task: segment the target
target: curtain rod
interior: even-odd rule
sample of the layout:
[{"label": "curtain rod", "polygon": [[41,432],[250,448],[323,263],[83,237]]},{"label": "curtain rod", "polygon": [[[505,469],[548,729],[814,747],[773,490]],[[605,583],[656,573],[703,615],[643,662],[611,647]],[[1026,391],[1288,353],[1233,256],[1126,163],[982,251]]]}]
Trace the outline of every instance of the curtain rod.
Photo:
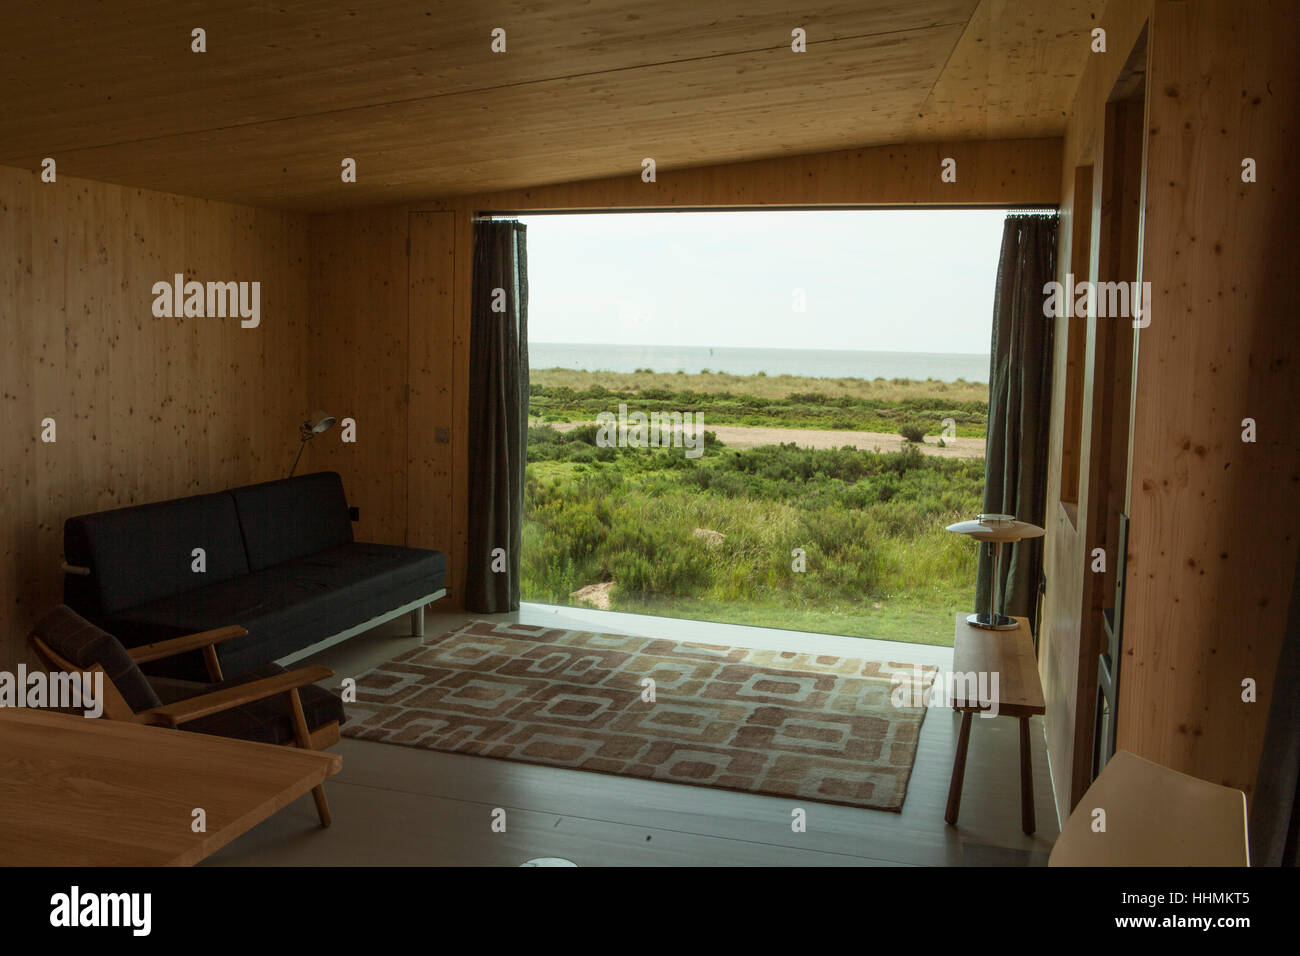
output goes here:
[{"label": "curtain rod", "polygon": [[618,213],[659,212],[863,212],[883,210],[892,212],[901,209],[921,209],[928,212],[937,209],[1001,209],[1009,216],[1036,216],[1045,219],[1061,215],[1060,207],[1052,206],[789,206],[736,206],[682,207],[654,208],[558,209],[522,209],[516,212],[487,212],[471,217],[470,222],[517,222],[518,216],[588,216],[603,213],[614,216]]},{"label": "curtain rod", "polygon": [[612,214],[730,212],[829,212],[921,210],[925,211],[960,210],[1002,210],[1009,213],[1036,212],[1056,214],[1059,206],[1051,203],[1035,204],[1022,204],[1014,207],[997,203],[945,204],[916,204],[763,205],[709,206],[596,207],[586,207],[509,210],[478,210],[471,221],[490,221],[519,216],[531,216]]}]

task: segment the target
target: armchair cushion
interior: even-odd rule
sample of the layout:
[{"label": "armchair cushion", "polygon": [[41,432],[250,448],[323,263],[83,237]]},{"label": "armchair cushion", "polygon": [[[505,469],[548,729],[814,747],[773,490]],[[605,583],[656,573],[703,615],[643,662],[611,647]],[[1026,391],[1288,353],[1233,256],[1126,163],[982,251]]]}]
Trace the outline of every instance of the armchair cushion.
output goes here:
[{"label": "armchair cushion", "polygon": [[131,709],[137,713],[161,705],[161,700],[139,667],[116,638],[83,618],[65,605],[61,605],[40,619],[31,632],[61,658],[79,669],[88,670],[97,665],[103,669],[106,679],[113,684]]},{"label": "armchair cushion", "polygon": [[[187,722],[182,725],[182,730],[280,745],[293,743],[294,735],[288,694],[277,695]],[[163,705],[180,701],[284,673],[284,668],[271,662],[232,679],[208,684],[171,678],[150,678],[153,687]],[[332,721],[344,722],[346,718],[341,699],[330,691],[315,685],[307,685],[298,689],[308,729],[312,731]]]}]

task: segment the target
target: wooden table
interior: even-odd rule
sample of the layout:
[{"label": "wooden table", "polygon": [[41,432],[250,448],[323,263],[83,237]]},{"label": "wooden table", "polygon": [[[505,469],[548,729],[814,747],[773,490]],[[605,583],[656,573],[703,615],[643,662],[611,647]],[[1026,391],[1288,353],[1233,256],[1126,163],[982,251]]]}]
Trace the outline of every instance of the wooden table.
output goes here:
[{"label": "wooden table", "polygon": [[[341,756],[127,723],[35,710],[4,708],[0,710],[0,864],[82,866],[193,865],[342,769]],[[206,811],[206,833],[191,830],[195,807]]]},{"label": "wooden table", "polygon": [[[952,671],[955,675],[970,674],[998,675],[997,714],[1019,718],[1020,724],[1020,761],[1022,828],[1027,835],[1036,830],[1029,725],[1029,716],[1045,713],[1045,703],[1027,618],[1016,617],[1017,629],[999,631],[977,628],[966,623],[966,614],[957,614]],[[961,728],[954,763],[945,817],[946,823],[955,825],[958,817],[971,727],[974,715],[986,709],[977,701],[956,701],[949,690],[949,704],[963,713]],[[992,689],[990,676],[984,687]],[[956,682],[952,689],[963,687]]]}]

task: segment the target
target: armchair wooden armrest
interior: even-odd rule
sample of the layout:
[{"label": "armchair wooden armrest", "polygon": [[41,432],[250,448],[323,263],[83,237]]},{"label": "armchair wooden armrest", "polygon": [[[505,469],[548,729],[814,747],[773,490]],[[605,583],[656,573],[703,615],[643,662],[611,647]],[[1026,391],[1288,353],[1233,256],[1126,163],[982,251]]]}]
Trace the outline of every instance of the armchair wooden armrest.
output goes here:
[{"label": "armchair wooden armrest", "polygon": [[246,629],[237,625],[233,625],[187,635],[163,641],[128,649],[128,653],[138,664],[160,659],[218,644],[247,634]]},{"label": "armchair wooden armrest", "polygon": [[246,628],[236,625],[219,628],[128,649],[128,653],[137,664],[157,660],[193,650],[201,650],[210,679],[214,681],[221,681],[223,677],[215,645],[247,634]]},{"label": "armchair wooden armrest", "polygon": [[297,688],[329,678],[334,672],[324,666],[310,666],[265,678],[140,712],[136,719],[147,724],[177,727],[187,722],[282,693],[290,692],[296,698]]}]

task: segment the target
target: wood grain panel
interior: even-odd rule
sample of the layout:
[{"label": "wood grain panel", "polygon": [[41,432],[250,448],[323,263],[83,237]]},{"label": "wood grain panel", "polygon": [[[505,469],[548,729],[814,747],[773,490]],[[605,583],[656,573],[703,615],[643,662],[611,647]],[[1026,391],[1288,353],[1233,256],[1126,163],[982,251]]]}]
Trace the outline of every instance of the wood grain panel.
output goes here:
[{"label": "wood grain panel", "polygon": [[408,509],[407,544],[440,550],[448,555],[449,598],[458,602],[463,596],[461,556],[464,552],[463,527],[458,539],[453,518],[453,476],[452,413],[455,382],[453,366],[453,329],[456,301],[455,269],[457,252],[455,213],[413,213],[410,217],[409,347],[408,358],[411,414],[407,438]]},{"label": "wood grain panel", "polygon": [[[782,0],[754,0],[723,14],[707,5],[677,0],[649,4],[641,0],[604,0],[599,5],[561,0],[542,5],[519,0],[478,4],[455,0],[398,0],[356,5],[320,0],[271,5],[255,0],[232,0],[217,5],[191,0],[119,0],[111,4],[63,1],[10,3],[0,59],[5,95],[0,137],[7,152],[64,151],[344,111],[356,114],[364,131],[366,108],[460,95],[473,97],[495,89],[694,61],[706,62],[757,51],[789,51],[792,27],[806,28],[814,54],[846,40],[941,27],[964,27],[977,0],[830,0],[796,16]],[[207,53],[191,53],[190,32],[197,25],[208,31]],[[491,30],[507,30],[507,53],[491,53]],[[837,68],[814,56],[808,64],[809,80]],[[708,67],[719,75],[732,69],[724,62]]]},{"label": "wood grain panel", "polygon": [[[1067,315],[1061,321],[1066,330],[1064,346],[1063,379],[1063,431],[1058,455],[1052,459],[1060,462],[1060,501],[1071,506],[1068,512],[1072,517],[1077,514],[1078,493],[1080,477],[1081,443],[1087,328],[1086,316],[1074,317]],[[1086,201],[1075,204],[1068,215],[1062,215],[1061,226],[1062,262],[1069,262],[1069,272],[1079,281],[1091,281],[1093,274],[1091,258],[1092,210],[1092,165],[1076,166],[1072,196],[1086,197]],[[1063,233],[1069,228],[1068,241]]]},{"label": "wood grain panel", "polygon": [[982,0],[970,19],[939,78],[907,129],[907,139],[990,139],[1059,134],[1089,58],[1090,30],[1099,25],[1107,0],[1053,0],[1049,3],[1014,4],[1001,0]]},{"label": "wood grain panel", "polygon": [[[1044,564],[1048,578],[1039,643],[1039,663],[1047,706],[1045,725],[1058,813],[1064,819],[1090,781],[1076,769],[1090,762],[1090,749],[1078,742],[1091,739],[1097,648],[1092,634],[1085,636],[1082,620],[1084,589],[1091,574],[1089,556],[1097,531],[1088,523],[1090,492],[1088,451],[1092,446],[1094,401],[1103,384],[1095,375],[1097,355],[1096,321],[1061,319],[1055,339],[1048,501],[1058,503],[1049,508]],[[1095,280],[1100,246],[1105,106],[1125,65],[1124,57],[1137,41],[1151,10],[1151,2],[1110,4],[1099,24],[1106,30],[1109,53],[1089,56],[1064,135],[1060,207],[1062,219],[1058,243],[1058,281],[1065,283],[1067,273],[1073,271],[1077,280]],[[1062,490],[1071,490],[1061,472],[1065,437],[1070,330],[1085,329],[1079,444],[1077,502],[1061,505]],[[1076,185],[1075,169],[1084,165],[1093,169],[1087,183]],[[1089,274],[1079,274],[1078,263],[1089,263]],[[1076,249],[1077,244],[1087,242],[1088,249]]]},{"label": "wood grain panel", "polygon": [[[686,0],[475,4],[444,0],[349,7],[322,0],[273,7],[249,0],[220,5],[127,0],[115,5],[22,3],[7,14],[0,58],[0,161],[30,169],[54,155],[66,174],[259,205],[322,211],[634,173],[649,155],[665,170],[905,141],[1058,137],[1086,52],[1094,0],[1064,0],[1047,8],[1036,0],[836,0],[796,14],[778,0],[756,0],[728,12]],[[189,52],[189,32],[197,24],[208,30],[208,53]],[[358,160],[358,183],[341,184],[339,162],[346,155]],[[507,29],[507,53],[490,53],[490,30]],[[807,53],[791,52],[791,30],[807,30]]]},{"label": "wood grain panel", "polygon": [[[714,59],[689,59],[637,69],[548,80],[525,86],[500,86],[462,95],[413,100],[365,108],[364,115],[345,110],[170,136],[150,142],[147,151],[134,142],[60,151],[59,162],[69,173],[176,192],[302,210],[340,209],[359,204],[394,203],[430,195],[570,180],[578,156],[583,170],[639,172],[642,157],[652,156],[666,169],[881,141],[911,113],[961,33],[958,25],[839,41],[843,58],[811,83],[805,80],[808,60],[782,48],[734,54],[723,67]],[[339,177],[342,156],[358,160],[358,182],[344,186]],[[12,154],[5,161],[28,168],[38,168],[43,154]],[[870,106],[864,109],[863,91],[870,91]]]},{"label": "wood grain panel", "polygon": [[302,416],[316,406],[340,419],[351,417],[356,422],[356,442],[344,443],[341,425],[313,440],[305,451],[301,470],[336,470],[342,477],[349,504],[359,508],[359,522],[353,526],[357,540],[402,545],[407,537],[407,475],[404,466],[407,437],[407,217],[404,209],[383,208],[311,218],[312,262],[310,360],[313,366],[311,408],[302,408]]},{"label": "wood grain panel", "polygon": [[[1294,436],[1300,342],[1294,332],[1294,226],[1300,188],[1290,172],[1300,88],[1294,52],[1300,44],[1300,24],[1285,5],[1214,0],[1193,4],[1160,1],[1153,16],[1144,274],[1153,283],[1151,325],[1140,332],[1131,488],[1130,564],[1117,746],[1180,771],[1252,793],[1271,696],[1295,691],[1272,682],[1291,592],[1300,522],[1294,501],[1300,484],[1300,449]],[[1260,181],[1249,185],[1240,179],[1244,156],[1257,160]],[[1242,443],[1242,418],[1258,423],[1258,442]],[[1258,681],[1258,703],[1242,702],[1242,680]]]},{"label": "wood grain panel", "polygon": [[[308,248],[306,217],[68,179],[47,185],[29,172],[0,167],[0,374],[3,403],[0,455],[0,486],[5,504],[0,524],[0,667],[16,661],[20,640],[37,617],[61,599],[62,524],[71,515],[274,478],[287,471],[307,390],[306,347]],[[260,281],[261,326],[243,330],[237,318],[154,318],[152,285],[178,273],[202,281]],[[57,442],[40,442],[40,421],[47,416],[57,420]]]},{"label": "wood grain panel", "polygon": [[[1108,647],[1105,613],[1116,606],[1119,569],[1121,516],[1127,507],[1133,365],[1137,333],[1129,318],[1097,315],[1086,320],[1090,342],[1089,442],[1086,459],[1088,496],[1084,521],[1088,531],[1080,622],[1071,803],[1081,798],[1092,778],[1098,700],[1098,656]],[[1132,98],[1108,102],[1105,114],[1097,273],[1099,281],[1132,283],[1139,280],[1145,95],[1142,87]],[[1100,548],[1105,556],[1104,571],[1092,567],[1092,550]],[[1141,39],[1133,55],[1145,66],[1147,48]]]},{"label": "wood grain panel", "polygon": [[[0,864],[8,866],[166,866],[193,865],[340,771],[343,759],[337,755],[104,719],[85,719],[77,715],[15,709],[0,711],[0,759],[6,768],[5,787],[0,792]],[[206,829],[196,833],[191,826],[195,807],[204,809]]]}]

